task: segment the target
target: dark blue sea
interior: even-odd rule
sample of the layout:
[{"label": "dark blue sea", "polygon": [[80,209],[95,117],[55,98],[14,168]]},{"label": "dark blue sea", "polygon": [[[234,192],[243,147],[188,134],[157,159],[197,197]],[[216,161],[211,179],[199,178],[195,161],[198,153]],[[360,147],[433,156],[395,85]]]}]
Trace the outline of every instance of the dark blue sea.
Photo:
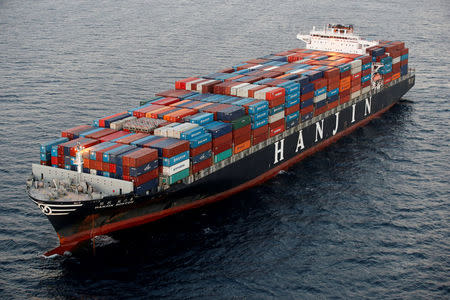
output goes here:
[{"label": "dark blue sea", "polygon": [[[450,158],[449,51],[450,5],[448,1],[261,1],[103,1],[0,0],[0,299],[52,299],[56,298],[135,299],[227,299],[231,298],[272,299],[374,298],[379,299],[448,299],[450,295]],[[58,245],[56,234],[45,216],[25,195],[25,181],[31,170],[31,163],[39,162],[39,143],[57,137],[62,129],[88,123],[97,118],[130,108],[159,91],[172,88],[175,80],[193,75],[208,74],[248,59],[303,46],[295,34],[330,22],[354,24],[361,35],[369,39],[403,40],[410,49],[409,64],[416,69],[416,85],[399,103],[383,116],[264,184],[212,206],[167,219],[161,222],[97,239],[95,253],[89,247],[70,257],[43,258],[42,253]]]}]

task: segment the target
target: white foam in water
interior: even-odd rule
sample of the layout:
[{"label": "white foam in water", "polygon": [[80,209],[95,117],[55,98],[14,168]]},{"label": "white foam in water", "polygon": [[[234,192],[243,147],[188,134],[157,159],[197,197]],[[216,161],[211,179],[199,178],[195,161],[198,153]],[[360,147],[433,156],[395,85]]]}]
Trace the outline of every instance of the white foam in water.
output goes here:
[{"label": "white foam in water", "polygon": [[119,241],[112,238],[112,237],[105,235],[101,235],[99,236],[95,236],[94,238],[95,246],[98,247],[104,247],[113,244],[118,243]]}]

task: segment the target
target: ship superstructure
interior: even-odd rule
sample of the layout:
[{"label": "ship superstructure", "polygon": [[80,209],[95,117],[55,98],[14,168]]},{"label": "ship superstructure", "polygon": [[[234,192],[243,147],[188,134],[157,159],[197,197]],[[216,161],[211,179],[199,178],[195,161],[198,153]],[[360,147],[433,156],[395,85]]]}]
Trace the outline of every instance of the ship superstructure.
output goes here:
[{"label": "ship superstructure", "polygon": [[353,25],[343,25],[329,24],[320,29],[316,29],[314,26],[308,35],[298,34],[297,38],[305,42],[307,49],[314,49],[326,51],[332,51],[346,53],[361,54],[365,54],[367,48],[378,44],[378,42],[365,40],[354,33]]}]

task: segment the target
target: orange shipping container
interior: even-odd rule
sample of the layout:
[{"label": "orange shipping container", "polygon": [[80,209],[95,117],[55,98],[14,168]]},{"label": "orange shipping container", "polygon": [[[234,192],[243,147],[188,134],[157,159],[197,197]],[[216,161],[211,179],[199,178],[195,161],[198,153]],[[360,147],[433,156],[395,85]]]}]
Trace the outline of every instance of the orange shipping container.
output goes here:
[{"label": "orange shipping container", "polygon": [[234,146],[234,154],[236,154],[243,151],[247,149],[251,146],[251,140],[248,140],[240,144]]},{"label": "orange shipping container", "polygon": [[396,79],[400,78],[400,73],[396,73],[392,75],[392,80],[396,80]]}]

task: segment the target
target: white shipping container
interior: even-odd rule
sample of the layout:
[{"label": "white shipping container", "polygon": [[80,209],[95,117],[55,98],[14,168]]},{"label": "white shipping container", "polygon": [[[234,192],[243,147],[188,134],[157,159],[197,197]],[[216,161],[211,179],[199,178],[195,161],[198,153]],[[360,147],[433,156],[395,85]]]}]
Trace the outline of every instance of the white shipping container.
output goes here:
[{"label": "white shipping container", "polygon": [[359,60],[354,60],[350,62],[351,68],[360,67],[361,67],[362,63],[362,61],[358,59]]},{"label": "white shipping container", "polygon": [[395,64],[400,62],[401,57],[399,56],[400,57],[393,58],[392,64]]},{"label": "white shipping container", "polygon": [[205,79],[201,78],[199,79],[197,79],[186,83],[186,90],[192,90],[192,84],[195,83],[199,82]]},{"label": "white shipping container", "polygon": [[233,95],[237,95],[237,93],[238,89],[239,89],[248,85],[250,84],[248,83],[244,83],[231,87],[231,93],[229,94]]},{"label": "white shipping container", "polygon": [[251,69],[250,70],[258,68],[262,66],[263,65],[260,64],[253,66],[247,69]]},{"label": "white shipping container", "polygon": [[248,97],[248,90],[254,88],[258,86],[258,85],[249,84],[249,85],[243,87],[237,90],[236,96],[241,97]]},{"label": "white shipping container", "polygon": [[273,90],[269,87],[256,91],[254,94],[254,97],[253,98],[257,99],[266,100],[266,92],[271,91],[269,90]]},{"label": "white shipping container", "polygon": [[198,124],[190,123],[185,123],[178,126],[171,128],[172,136],[169,136],[175,138],[180,139],[181,135],[181,133],[189,130],[199,126]]},{"label": "white shipping container", "polygon": [[276,114],[272,115],[269,116],[269,123],[273,123],[279,120],[284,118],[285,116],[285,112],[284,110]]},{"label": "white shipping container", "polygon": [[190,167],[190,159],[188,159],[181,162],[169,167],[170,166],[163,166],[163,172],[162,170],[163,175],[171,176],[172,175],[179,172],[184,170]]},{"label": "white shipping container", "polygon": [[324,93],[318,96],[315,96],[313,102],[315,103],[325,100],[327,96],[327,93]]},{"label": "white shipping container", "polygon": [[278,68],[278,66],[273,66],[265,68],[262,70],[268,71]]},{"label": "white shipping container", "polygon": [[351,69],[351,73],[352,75],[358,73],[362,71],[362,70],[361,66],[357,67]]},{"label": "white shipping container", "polygon": [[197,89],[195,89],[199,92],[203,91],[202,90],[202,86],[205,84],[215,81],[216,80],[210,79],[212,80],[208,80],[204,82],[200,83],[197,85]]}]

